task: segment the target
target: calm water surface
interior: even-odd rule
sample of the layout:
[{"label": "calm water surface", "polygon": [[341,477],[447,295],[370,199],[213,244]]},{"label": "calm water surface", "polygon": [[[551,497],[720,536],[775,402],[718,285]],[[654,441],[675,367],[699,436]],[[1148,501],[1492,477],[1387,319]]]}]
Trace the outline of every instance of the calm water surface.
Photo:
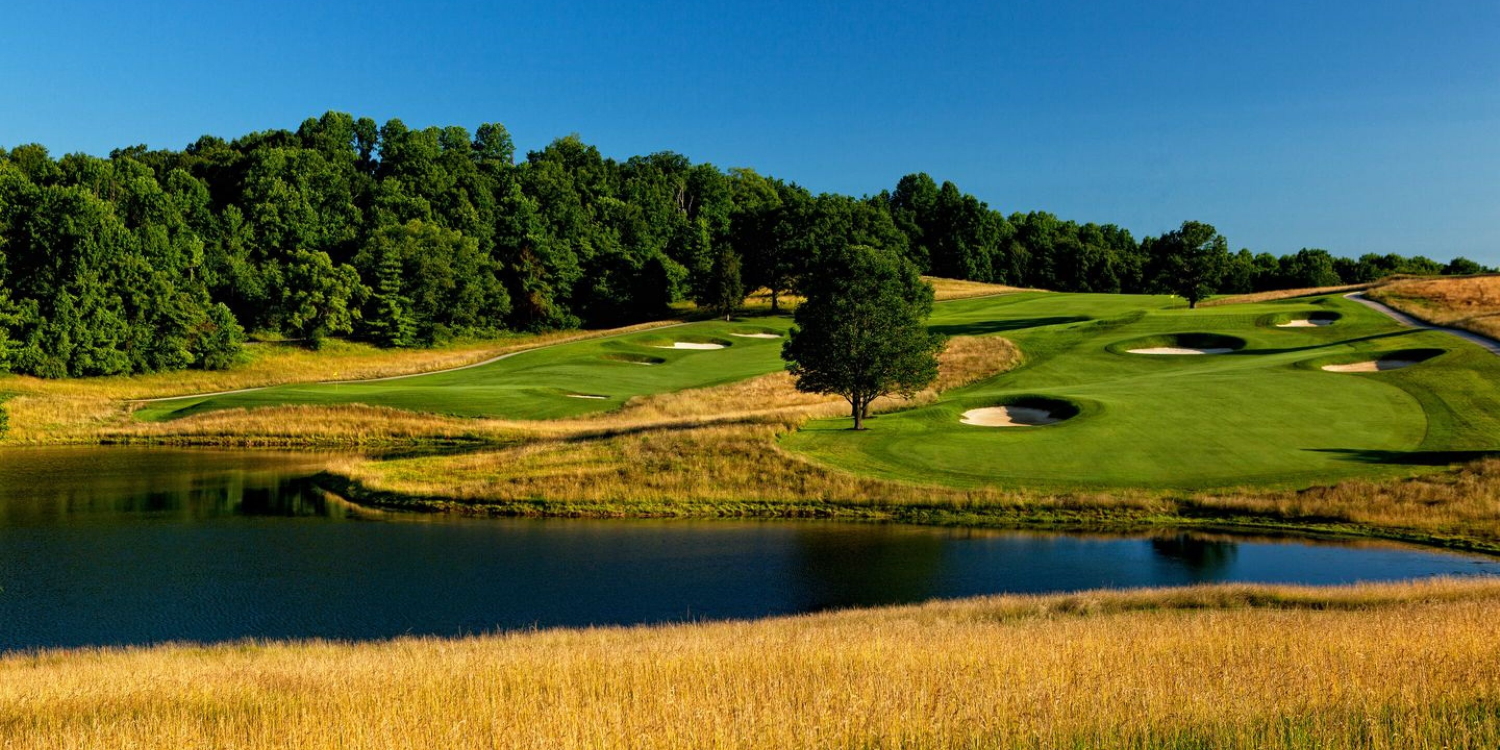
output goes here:
[{"label": "calm water surface", "polygon": [[420,515],[365,513],[325,498],[306,478],[318,465],[317,457],[249,452],[72,448],[0,451],[0,650],[157,642],[167,640],[216,641],[249,637],[371,639],[407,634],[455,635],[503,629],[752,617],[1003,592],[1041,592],[1231,581],[1323,583],[1500,573],[1498,561],[1385,545],[1334,545],[1173,534],[1153,537],[1090,537],[848,524],[457,519]]}]

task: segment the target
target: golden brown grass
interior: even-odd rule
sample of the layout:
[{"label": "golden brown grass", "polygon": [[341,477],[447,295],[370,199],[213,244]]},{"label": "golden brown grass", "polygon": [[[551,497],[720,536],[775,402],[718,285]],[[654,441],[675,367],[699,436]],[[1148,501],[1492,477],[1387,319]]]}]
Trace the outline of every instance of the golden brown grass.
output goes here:
[{"label": "golden brown grass", "polygon": [[973,281],[928,276],[923,277],[934,289],[936,299],[940,301],[970,298],[1027,291],[1041,291],[1039,290]]},{"label": "golden brown grass", "polygon": [[1474,538],[1500,543],[1500,459],[1490,458],[1470,463],[1460,471],[1430,474],[1398,481],[1359,479],[1298,491],[1235,493],[1201,496],[1192,500],[1192,506],[1293,520],[1329,518],[1370,527],[1411,530],[1443,539]]},{"label": "golden brown grass", "polygon": [[1419,278],[1399,279],[1369,292],[1368,296],[1399,310],[1433,324],[1458,328],[1500,339],[1500,275],[1456,278]]},{"label": "golden brown grass", "polygon": [[227,371],[190,370],[146,375],[50,380],[25,376],[0,376],[0,392],[84,400],[130,400],[244,389],[292,383],[369,379],[437,371],[474,364],[510,352],[569,341],[613,335],[668,325],[677,321],[662,321],[615,329],[591,331],[557,331],[538,334],[518,334],[489,340],[465,341],[431,349],[383,349],[365,343],[331,340],[319,352],[281,343],[253,343],[246,346],[247,361]]},{"label": "golden brown grass", "polygon": [[[964,299],[1027,291],[1043,291],[982,282],[927,276],[921,277],[932,286],[937,301]],[[752,291],[745,299],[742,310],[747,312],[762,313],[770,310],[771,298],[769,290],[762,288]],[[795,310],[802,298],[794,293],[784,291],[778,295],[778,305],[780,310],[788,313]],[[695,309],[689,306],[683,306],[684,310]]]},{"label": "golden brown grass", "polygon": [[300,748],[920,748],[1491,748],[1500,743],[1500,582],[1473,579],[1331,589],[1237,586],[1027,597],[1010,596],[749,622],[518,633],[452,640],[408,638],[366,645],[319,642],[86,650],[0,657],[0,745],[21,750],[127,747]]},{"label": "golden brown grass", "polygon": [[525,441],[512,447],[455,455],[379,461],[352,457],[333,462],[330,470],[357,483],[355,490],[371,498],[434,498],[438,507],[467,512],[516,514],[681,516],[692,515],[806,515],[1086,526],[1164,523],[1296,528],[1346,534],[1368,534],[1477,549],[1500,548],[1500,459],[1479,460],[1459,470],[1400,480],[1353,480],[1303,491],[1269,490],[1182,495],[1133,489],[1097,492],[919,486],[838,471],[779,449],[776,439],[797,425],[794,419],[784,419],[570,436]]},{"label": "golden brown grass", "polygon": [[1371,288],[1373,284],[1355,284],[1338,286],[1303,288],[1219,297],[1202,302],[1199,306],[1206,307],[1236,304],[1269,302],[1300,297],[1333,294],[1345,294]]},{"label": "golden brown grass", "polygon": [[[528,421],[459,418],[364,406],[294,406],[248,410],[222,410],[164,423],[142,423],[129,420],[129,406],[106,398],[22,394],[5,403],[13,426],[7,441],[21,443],[153,441],[226,445],[383,445],[416,441],[461,442],[512,440],[519,436],[543,437],[594,436],[605,430],[695,426],[793,415],[818,416],[838,414],[842,399],[799,393],[784,372],[726,385],[636,398],[617,411],[566,420]],[[940,380],[913,400],[887,399],[876,403],[877,411],[933,401],[937,392],[981,380],[1011,369],[1020,359],[1019,351],[1007,340],[997,337],[954,337],[940,357]]]}]

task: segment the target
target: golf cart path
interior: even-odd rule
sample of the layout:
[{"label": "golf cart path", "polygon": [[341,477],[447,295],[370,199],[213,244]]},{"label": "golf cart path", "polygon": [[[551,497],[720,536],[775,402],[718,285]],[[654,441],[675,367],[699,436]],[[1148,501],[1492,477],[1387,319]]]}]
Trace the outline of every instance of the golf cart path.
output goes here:
[{"label": "golf cart path", "polygon": [[1473,343],[1500,357],[1500,341],[1477,333],[1428,323],[1376,301],[1367,298],[1362,291],[1343,295],[1347,298],[1387,315],[1399,324],[1409,327],[1445,332]]},{"label": "golf cart path", "polygon": [[199,398],[205,398],[254,392],[278,387],[370,383],[381,382],[448,373],[481,367],[521,354],[584,341],[601,340],[651,331],[659,331],[686,325],[691,322],[680,322],[637,330],[625,331],[597,336],[576,338],[507,352],[481,361],[450,368],[374,378],[347,380],[331,380],[285,383],[224,391],[142,399],[127,399],[128,403],[154,403]]}]

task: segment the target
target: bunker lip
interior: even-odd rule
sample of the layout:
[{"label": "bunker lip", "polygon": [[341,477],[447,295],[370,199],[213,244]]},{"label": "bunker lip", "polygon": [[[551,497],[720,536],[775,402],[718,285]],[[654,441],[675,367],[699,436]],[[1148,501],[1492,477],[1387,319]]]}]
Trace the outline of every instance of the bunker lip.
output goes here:
[{"label": "bunker lip", "polygon": [[1149,347],[1151,348],[1130,349],[1125,351],[1132,354],[1157,355],[1204,355],[1229,353],[1236,350],[1229,348],[1196,348],[1174,347]]},{"label": "bunker lip", "polygon": [[604,359],[613,361],[646,366],[652,366],[664,364],[666,360],[659,357],[638,354],[622,353],[611,353],[603,355]]},{"label": "bunker lip", "polygon": [[1321,369],[1331,372],[1347,373],[1370,372],[1377,372],[1404,368],[1418,363],[1410,360],[1392,359],[1383,359],[1338,365],[1324,365]]},{"label": "bunker lip", "polygon": [[1001,403],[968,409],[960,417],[960,423],[983,427],[1035,427],[1051,425],[1073,418],[1080,413],[1080,408],[1072,402],[1054,397],[1034,396],[1020,396],[1007,399]]},{"label": "bunker lip", "polygon": [[1063,421],[1048,410],[1039,408],[1019,406],[998,406],[973,409],[964,412],[960,421],[965,424],[988,427],[1022,427],[1048,425]]},{"label": "bunker lip", "polygon": [[1283,315],[1273,317],[1270,321],[1274,327],[1283,328],[1312,328],[1332,325],[1342,317],[1339,313],[1328,312],[1291,313],[1290,317]]},{"label": "bunker lip", "polygon": [[1369,359],[1352,362],[1337,362],[1321,365],[1319,369],[1330,372],[1341,373],[1374,373],[1406,368],[1426,361],[1445,353],[1443,349],[1412,349],[1380,353]]},{"label": "bunker lip", "polygon": [[570,393],[565,395],[570,398],[600,400],[604,400],[608,398],[608,396],[593,394]]},{"label": "bunker lip", "polygon": [[1195,355],[1212,355],[1232,353],[1246,347],[1246,342],[1238,337],[1209,333],[1190,332],[1150,336],[1119,342],[1111,345],[1107,348],[1115,353],[1137,355],[1180,356]]}]

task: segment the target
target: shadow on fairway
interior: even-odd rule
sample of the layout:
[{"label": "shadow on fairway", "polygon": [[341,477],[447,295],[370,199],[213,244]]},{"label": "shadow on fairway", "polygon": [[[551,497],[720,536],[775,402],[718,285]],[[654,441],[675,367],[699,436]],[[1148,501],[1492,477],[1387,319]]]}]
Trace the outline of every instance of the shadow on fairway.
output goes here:
[{"label": "shadow on fairway", "polygon": [[1424,331],[1417,329],[1411,329],[1363,336],[1351,338],[1310,343],[1304,346],[1273,348],[1250,348],[1230,353],[1230,355],[1264,355],[1301,352],[1330,348],[1336,346],[1419,334]]},{"label": "shadow on fairway", "polygon": [[1372,464],[1425,466],[1442,466],[1473,461],[1490,457],[1500,457],[1500,451],[1470,450],[1436,451],[1396,451],[1365,449],[1303,449],[1315,452],[1341,455],[1347,461]]},{"label": "shadow on fairway", "polygon": [[1084,316],[1055,316],[1047,317],[984,321],[971,323],[934,325],[928,328],[932,332],[948,336],[974,336],[1055,325],[1087,321],[1092,319]]}]

